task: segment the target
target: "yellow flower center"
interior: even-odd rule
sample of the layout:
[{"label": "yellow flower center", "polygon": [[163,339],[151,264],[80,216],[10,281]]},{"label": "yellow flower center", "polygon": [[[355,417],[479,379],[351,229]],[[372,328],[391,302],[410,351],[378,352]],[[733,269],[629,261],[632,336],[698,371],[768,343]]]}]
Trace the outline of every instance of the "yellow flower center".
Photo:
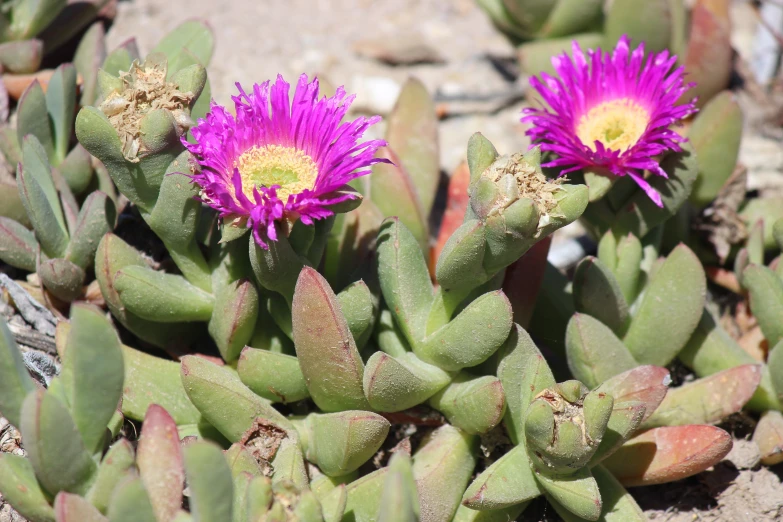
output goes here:
[{"label": "yellow flower center", "polygon": [[595,141],[601,142],[606,149],[624,151],[636,144],[645,131],[650,120],[650,114],[646,109],[629,99],[618,99],[600,104],[581,117],[577,125],[576,132],[581,142],[592,150],[596,150]]},{"label": "yellow flower center", "polygon": [[254,147],[244,152],[235,162],[234,166],[239,170],[242,181],[242,190],[250,200],[254,201],[253,191],[254,187],[271,187],[278,184],[277,197],[285,203],[290,195],[299,193],[306,189],[313,189],[318,175],[318,167],[314,160],[302,151],[293,147],[287,147],[275,145],[268,145],[263,147]]}]

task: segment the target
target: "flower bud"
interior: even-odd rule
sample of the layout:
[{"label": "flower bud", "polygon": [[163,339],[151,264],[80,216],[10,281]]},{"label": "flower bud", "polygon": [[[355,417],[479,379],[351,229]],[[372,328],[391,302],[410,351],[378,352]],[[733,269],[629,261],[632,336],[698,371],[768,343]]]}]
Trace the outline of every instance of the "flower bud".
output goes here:
[{"label": "flower bud", "polygon": [[528,408],[525,424],[526,441],[530,457],[534,465],[539,471],[552,475],[566,475],[574,473],[586,465],[596,450],[601,441],[613,408],[613,398],[606,393],[594,391],[589,393],[585,386],[577,381],[567,381],[539,393]]}]

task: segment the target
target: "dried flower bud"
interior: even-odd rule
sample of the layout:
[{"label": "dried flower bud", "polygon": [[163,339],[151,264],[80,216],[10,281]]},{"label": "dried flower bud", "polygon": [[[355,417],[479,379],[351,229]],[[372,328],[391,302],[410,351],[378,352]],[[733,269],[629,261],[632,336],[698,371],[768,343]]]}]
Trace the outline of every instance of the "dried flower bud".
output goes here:
[{"label": "dried flower bud", "polygon": [[123,86],[122,90],[115,90],[108,94],[99,108],[108,118],[113,127],[118,131],[122,145],[123,154],[128,161],[137,162],[146,150],[140,136],[142,121],[149,112],[158,109],[163,109],[171,112],[177,135],[181,136],[194,124],[189,115],[189,106],[195,95],[190,92],[181,92],[175,83],[166,81],[167,65],[164,56],[152,54],[142,63],[134,61],[129,72],[119,73]]}]

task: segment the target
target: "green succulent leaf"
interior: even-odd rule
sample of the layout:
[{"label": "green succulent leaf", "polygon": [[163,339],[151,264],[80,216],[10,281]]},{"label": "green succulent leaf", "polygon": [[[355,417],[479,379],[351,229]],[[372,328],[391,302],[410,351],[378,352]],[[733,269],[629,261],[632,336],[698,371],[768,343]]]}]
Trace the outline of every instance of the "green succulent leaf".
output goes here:
[{"label": "green succulent leaf", "polygon": [[413,179],[404,167],[402,161],[392,149],[384,148],[379,151],[378,155],[392,163],[376,163],[372,168],[372,174],[370,178],[370,196],[373,203],[384,216],[391,217],[403,224],[406,229],[422,252],[426,251],[429,238],[429,230],[427,216]]},{"label": "green succulent leaf", "polygon": [[438,134],[438,120],[436,114],[434,101],[421,81],[410,77],[403,86],[394,108],[387,119],[386,140],[389,146],[399,157],[401,166],[410,176],[419,199],[424,216],[428,216],[434,202],[440,176]]},{"label": "green succulent leaf", "polygon": [[59,197],[52,176],[46,152],[37,138],[33,135],[27,135],[22,142],[23,163],[17,167],[17,183],[21,197],[22,203],[33,226],[44,253],[50,257],[62,257],[66,249],[69,239],[69,234]]},{"label": "green succulent leaf", "polygon": [[63,491],[81,494],[85,493],[96,469],[96,464],[83,443],[78,429],[65,406],[53,393],[41,389],[29,394],[22,405],[20,430],[22,434],[24,446],[39,482],[48,493],[53,494]]},{"label": "green succulent leaf", "polygon": [[19,427],[21,423],[21,410],[23,403],[30,392],[34,391],[36,387],[25,366],[21,354],[13,336],[6,323],[4,318],[0,318],[0,410],[5,418],[13,425]]},{"label": "green succulent leaf", "polygon": [[25,91],[19,101],[17,116],[17,135],[18,143],[22,144],[26,136],[31,135],[36,137],[45,152],[44,158],[55,159],[55,139],[47,106],[47,98],[39,82],[35,79]]},{"label": "green succulent leaf", "polygon": [[397,324],[412,345],[424,337],[424,324],[433,300],[432,285],[423,255],[413,235],[397,218],[390,218],[382,224],[377,243],[378,271],[381,289],[386,303],[394,315]]},{"label": "green succulent leaf", "polygon": [[640,3],[635,0],[618,0],[613,2],[606,15],[605,30],[605,49],[613,49],[621,36],[626,34],[633,40],[633,44],[637,46],[639,42],[646,42],[645,50],[649,53],[656,53],[668,49],[676,30],[672,22],[676,15],[677,5],[683,3],[666,0],[652,0]]},{"label": "green succulent leaf", "polygon": [[274,409],[269,401],[255,394],[240,381],[236,374],[226,368],[218,366],[198,356],[186,356],[181,359],[181,376],[183,385],[188,396],[204,417],[231,442],[239,441],[247,430],[251,428],[256,419],[260,418],[286,429],[291,427],[287,419]]},{"label": "green succulent leaf", "polygon": [[518,444],[523,441],[524,433],[524,418],[529,405],[537,394],[543,390],[554,386],[556,382],[552,373],[544,358],[526,331],[515,323],[505,344],[501,349],[497,374],[502,384],[506,397],[507,407],[504,422],[512,442]]},{"label": "green succulent leaf", "polygon": [[783,318],[783,282],[773,271],[766,267],[752,264],[745,269],[742,274],[742,284],[748,289],[750,296],[750,305],[752,313],[757,319],[762,331],[770,346],[776,345],[783,337],[783,326],[780,319]]},{"label": "green succulent leaf", "polygon": [[606,325],[618,336],[623,335],[628,325],[629,315],[629,308],[619,283],[608,267],[595,257],[588,256],[579,263],[574,274],[573,287],[574,300],[577,311],[591,316]]},{"label": "green succulent leaf", "polygon": [[448,371],[453,371],[477,365],[485,361],[506,341],[513,322],[513,313],[510,303],[501,290],[485,294],[472,302],[450,322],[425,338],[420,345],[413,344],[414,352],[423,360]]},{"label": "green succulent leaf", "polygon": [[237,364],[237,372],[242,382],[258,395],[273,402],[287,403],[300,401],[310,396],[306,381],[296,357],[263,349],[247,347],[242,351]]},{"label": "green succulent leaf", "polygon": [[129,474],[135,463],[134,447],[125,439],[120,439],[110,447],[99,466],[93,483],[85,498],[102,513],[106,514],[115,489]]},{"label": "green succulent leaf", "polygon": [[425,440],[413,456],[413,473],[419,494],[422,520],[451,520],[459,505],[476,463],[475,448],[476,438],[451,426],[445,425],[432,432]]},{"label": "green succulent leaf", "polygon": [[189,20],[179,25],[162,39],[151,52],[163,53],[169,62],[169,75],[175,74],[180,68],[180,62],[185,51],[192,53],[204,67],[208,65],[212,56],[214,47],[214,34],[206,22],[201,20]]},{"label": "green succulent leaf", "polygon": [[53,163],[58,166],[67,155],[73,128],[74,115],[76,105],[77,81],[77,70],[72,64],[63,64],[57,68],[49,81],[45,95],[47,111],[53,128],[54,150],[54,155],[49,157]]},{"label": "green succulent leaf", "polygon": [[67,339],[61,375],[72,417],[80,433],[86,449],[91,453],[99,451],[104,441],[106,427],[119,405],[123,392],[124,370],[123,356],[119,339],[107,318],[97,309],[85,304],[74,304],[71,308],[71,328]]},{"label": "green succulent leaf", "polygon": [[375,522],[380,506],[380,500],[385,482],[385,478],[389,470],[387,466],[368,474],[348,484],[346,488],[347,498],[344,517],[355,522]]},{"label": "green succulent leaf", "polygon": [[729,91],[723,91],[704,106],[699,112],[688,133],[688,138],[695,150],[699,167],[699,175],[696,180],[689,200],[702,208],[714,200],[736,166],[742,134],[743,119],[741,110],[733,93]]},{"label": "green succulent leaf", "polygon": [[523,444],[514,447],[480,474],[470,485],[465,492],[462,501],[465,506],[482,511],[508,508],[538,497],[542,492],[541,488],[535,478],[527,452],[527,448]]},{"label": "green succulent leaf", "polygon": [[412,353],[408,352],[395,356],[379,351],[373,354],[368,360],[364,371],[363,384],[364,392],[372,408],[377,411],[390,412],[402,411],[422,403],[431,397],[451,381],[451,374],[435,366],[422,361]]},{"label": "green succulent leaf", "polygon": [[[293,299],[292,314],[293,333],[297,356],[311,396],[317,405],[325,412],[349,409],[370,409],[362,387],[364,366],[336,296],[324,278],[312,268],[305,267],[300,274]],[[313,316],[319,318],[317,323],[312,321]]]},{"label": "green succulent leaf", "polygon": [[569,369],[575,378],[590,387],[596,387],[609,378],[638,366],[628,349],[609,327],[592,316],[584,314],[575,314],[569,322],[566,332],[566,351]]},{"label": "green succulent leaf", "polygon": [[233,482],[230,469],[222,452],[218,446],[207,441],[196,441],[183,448],[185,472],[191,494],[189,502],[194,522],[227,521],[232,520],[233,496]]},{"label": "green succulent leaf", "polygon": [[395,453],[390,460],[383,488],[377,520],[381,522],[417,522],[419,518],[420,508],[417,488],[414,479],[410,456],[400,453]]},{"label": "green succulent leaf", "polygon": [[5,500],[11,504],[20,514],[31,522],[54,522],[55,514],[47,498],[47,493],[43,491],[29,459],[8,453],[0,453],[0,492]]},{"label": "green succulent leaf", "polygon": [[493,376],[485,376],[477,377],[465,372],[461,372],[445,387],[428,401],[430,405],[443,413],[451,424],[469,434],[480,434],[487,433],[501,422],[506,410],[506,404],[505,397],[500,380]]},{"label": "green succulent leaf", "polygon": [[671,252],[664,263],[654,274],[635,312],[629,329],[623,340],[636,361],[642,364],[654,364],[662,366],[668,364],[687,343],[700,319],[706,297],[706,277],[701,263],[695,254],[684,245],[680,245]]},{"label": "green succulent leaf", "polygon": [[217,290],[213,312],[209,321],[209,333],[216,343],[224,360],[231,362],[238,358],[244,346],[248,344],[254,332],[259,308],[259,300],[258,293],[254,285],[248,280],[241,280],[232,282]]},{"label": "green succulent leaf", "polygon": [[207,321],[211,318],[214,307],[214,299],[212,295],[191,284],[181,276],[156,271],[144,266],[130,265],[120,269],[115,273],[113,284],[123,305],[132,313],[143,319],[158,322],[176,322]]},{"label": "green succulent leaf", "polygon": [[112,496],[112,500],[108,510],[108,517],[111,522],[157,522],[148,495],[140,478],[138,477],[129,477],[117,486],[116,490]]},{"label": "green succulent leaf", "polygon": [[570,512],[588,521],[598,521],[602,511],[602,499],[597,482],[588,469],[583,469],[569,476],[553,478],[541,473],[537,474],[536,478],[548,498],[552,498],[560,505]]},{"label": "green succulent leaf", "polygon": [[345,475],[356,470],[374,455],[386,438],[390,427],[389,421],[377,414],[364,411],[344,411],[339,413],[317,414],[310,414],[305,421],[307,433],[305,437],[307,459],[319,466],[324,474],[335,477]]},{"label": "green succulent leaf", "polygon": [[360,280],[351,284],[336,295],[339,304],[358,349],[361,350],[368,341],[372,333],[375,319],[375,300],[367,284],[364,281]]}]

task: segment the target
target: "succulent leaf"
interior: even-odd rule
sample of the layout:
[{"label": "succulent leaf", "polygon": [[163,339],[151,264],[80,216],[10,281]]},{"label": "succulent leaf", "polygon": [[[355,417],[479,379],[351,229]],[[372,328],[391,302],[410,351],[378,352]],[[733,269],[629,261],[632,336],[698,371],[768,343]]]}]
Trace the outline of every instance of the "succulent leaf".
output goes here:
[{"label": "succulent leaf", "polygon": [[123,395],[124,367],[123,356],[119,339],[107,318],[97,308],[84,304],[74,304],[71,308],[71,328],[67,339],[61,374],[70,412],[88,452],[95,453],[102,449],[107,425],[117,409]]},{"label": "succulent leaf", "polygon": [[470,434],[482,434],[488,432],[500,423],[506,410],[505,396],[500,380],[493,376],[485,376],[477,377],[465,372],[460,372],[453,381],[427,401],[430,405],[445,415],[450,424]]},{"label": "succulent leaf", "polygon": [[716,427],[700,425],[653,428],[633,438],[602,463],[623,485],[629,486],[657,484],[675,481],[698,473],[716,464],[728,453],[732,446],[732,438],[728,433]]},{"label": "succulent leaf", "polygon": [[378,522],[418,522],[420,513],[419,496],[414,479],[410,456],[401,453],[395,453],[390,460],[383,488],[378,516]]},{"label": "succulent leaf", "polygon": [[108,517],[111,522],[157,522],[149,498],[140,477],[129,477],[117,486],[113,495],[111,503],[108,510]]},{"label": "succulent leaf", "polygon": [[185,480],[183,457],[175,422],[164,408],[153,404],[147,410],[142,427],[137,450],[137,465],[144,485],[157,520],[169,520],[174,518],[182,503],[182,492]]},{"label": "succulent leaf", "polygon": [[687,343],[698,323],[704,306],[706,291],[706,280],[703,267],[693,252],[684,245],[680,245],[672,251],[652,278],[635,312],[629,329],[623,340],[633,356],[640,364],[650,364],[667,365]]},{"label": "succulent leaf", "polygon": [[685,384],[669,391],[660,405],[644,424],[644,428],[693,424],[712,424],[717,423],[732,414],[739,412],[748,400],[752,397],[762,378],[761,364],[738,366]]},{"label": "succulent leaf", "polygon": [[22,404],[20,429],[24,445],[39,482],[47,492],[53,495],[61,491],[71,492],[79,494],[85,493],[96,469],[96,464],[84,444],[77,428],[66,407],[53,393],[41,389],[30,393]]},{"label": "succulent leaf", "polygon": [[182,383],[189,398],[206,420],[221,432],[229,441],[234,442],[241,440],[243,436],[253,425],[258,417],[284,429],[291,428],[287,419],[274,409],[269,401],[255,394],[243,384],[236,375],[226,368],[220,367],[200,357],[189,355],[181,358],[181,371]]},{"label": "succulent leaf", "polygon": [[24,402],[29,393],[34,391],[36,387],[26,368],[20,351],[13,335],[9,329],[4,318],[0,318],[0,412],[13,425],[19,427],[21,423],[21,410]]},{"label": "succulent leaf", "polygon": [[189,504],[194,522],[227,521],[232,520],[233,496],[233,482],[230,470],[221,450],[217,445],[207,441],[196,441],[184,447],[183,451],[185,472],[190,492]]},{"label": "succulent leaf", "polygon": [[375,411],[392,412],[401,411],[422,403],[434,395],[451,381],[451,375],[438,367],[427,363],[421,360],[412,353],[408,352],[395,356],[379,351],[370,356],[365,367],[363,381],[363,389],[370,405]]},{"label": "succulent leaf", "polygon": [[317,414],[310,414],[305,421],[307,434],[301,438],[306,442],[306,455],[309,460],[318,466],[324,474],[335,477],[345,475],[356,470],[374,455],[386,438],[391,424],[383,417],[374,413],[363,411],[344,411],[339,413]]},{"label": "succulent leaf", "polygon": [[497,374],[502,384],[506,397],[507,406],[504,423],[512,442],[518,444],[524,440],[524,421],[527,410],[534,397],[540,392],[555,385],[555,379],[543,356],[538,349],[528,333],[518,325],[514,325],[506,343],[501,349],[500,358]]},{"label": "succulent leaf", "polygon": [[638,364],[623,343],[608,326],[592,316],[578,313],[574,315],[568,324],[565,342],[569,368],[576,379],[591,387],[596,387],[607,379],[637,366]]},{"label": "succulent leaf", "polygon": [[570,512],[588,521],[597,521],[600,517],[602,510],[602,499],[598,485],[590,470],[585,468],[573,474],[563,477],[551,477],[543,473],[536,474],[536,478],[548,498],[553,498],[555,502]]},{"label": "succulent leaf", "polygon": [[514,506],[539,496],[542,492],[540,485],[536,480],[526,448],[523,444],[514,447],[492,464],[477,477],[465,491],[462,502],[465,506],[478,510],[493,510],[506,508]]},{"label": "succulent leaf", "polygon": [[126,439],[120,439],[110,447],[101,462],[96,473],[95,480],[85,498],[102,513],[106,514],[115,489],[131,471],[135,463],[134,449]]},{"label": "succulent leaf", "polygon": [[309,392],[297,358],[292,356],[267,350],[247,347],[242,350],[237,366],[238,374],[242,382],[257,394],[273,402],[281,402],[285,403],[294,402],[308,398]]},{"label": "succulent leaf", "polygon": [[8,453],[0,453],[0,492],[5,500],[9,502],[20,514],[32,522],[54,522],[55,514],[47,498],[47,494],[43,489],[36,478],[34,470],[29,459]]},{"label": "succulent leaf", "polygon": [[413,473],[419,495],[420,511],[421,522],[447,522],[451,520],[460,502],[476,463],[474,450],[476,439],[449,425],[444,425],[433,432],[425,439],[413,457]]},{"label": "succulent leaf", "polygon": [[[325,279],[312,268],[305,267],[299,276],[292,304],[292,323],[297,356],[311,396],[321,409],[328,412],[349,409],[369,409],[362,387],[364,366],[336,296]],[[313,323],[311,317],[319,317],[319,323]]]},{"label": "succulent leaf", "polygon": [[80,496],[63,492],[61,492],[54,498],[54,509],[57,522],[106,522],[109,520],[89,502]]}]

